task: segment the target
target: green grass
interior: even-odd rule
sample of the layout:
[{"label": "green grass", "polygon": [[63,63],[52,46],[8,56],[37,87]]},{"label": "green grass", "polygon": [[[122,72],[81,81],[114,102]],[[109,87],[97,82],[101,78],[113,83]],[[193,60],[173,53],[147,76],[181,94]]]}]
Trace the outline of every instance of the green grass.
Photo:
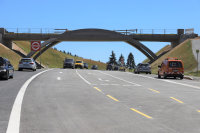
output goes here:
[{"label": "green grass", "polygon": [[[50,68],[62,68],[63,66],[63,62],[65,58],[72,58],[76,60],[82,60],[87,63],[90,69],[92,65],[98,65],[98,69],[103,70],[107,69],[106,68],[106,64],[101,62],[88,59],[85,59],[80,57],[76,57],[69,55],[66,54],[57,50],[55,50],[51,48],[49,49],[41,55],[41,63],[46,66]],[[30,42],[24,41],[15,41],[15,43],[27,53],[31,52],[30,51]],[[39,62],[40,62],[40,57],[36,60]],[[75,54],[77,54],[76,52]]]},{"label": "green grass", "polygon": [[186,41],[176,47],[169,52],[164,55],[157,60],[151,64],[152,69],[152,73],[157,73],[158,69],[158,67],[156,66],[160,65],[163,60],[168,57],[176,57],[181,60],[182,60],[184,65],[184,69],[186,73],[190,72],[194,70],[194,67],[195,69],[197,65],[197,61],[196,61],[192,51],[191,40],[186,40]]},{"label": "green grass", "polygon": [[[157,56],[164,52],[165,51],[169,50],[171,47],[170,45],[167,45],[161,49],[157,52],[155,53]],[[144,60],[143,63],[148,63],[150,60],[148,58]]]},{"label": "green grass", "polygon": [[200,72],[199,70],[197,75],[197,72],[186,72],[185,75],[193,76],[200,77]]},{"label": "green grass", "polygon": [[0,45],[0,56],[8,59],[14,67],[16,71],[18,69],[18,65],[19,61],[21,58],[21,57],[11,50],[7,48],[2,45]]}]

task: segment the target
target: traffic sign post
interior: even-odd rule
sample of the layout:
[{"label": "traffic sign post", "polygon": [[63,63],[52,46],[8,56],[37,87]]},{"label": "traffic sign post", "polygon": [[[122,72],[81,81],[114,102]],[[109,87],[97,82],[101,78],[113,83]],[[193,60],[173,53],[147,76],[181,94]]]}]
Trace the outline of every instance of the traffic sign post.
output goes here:
[{"label": "traffic sign post", "polygon": [[41,42],[39,41],[31,41],[31,51],[40,51],[41,47]]}]

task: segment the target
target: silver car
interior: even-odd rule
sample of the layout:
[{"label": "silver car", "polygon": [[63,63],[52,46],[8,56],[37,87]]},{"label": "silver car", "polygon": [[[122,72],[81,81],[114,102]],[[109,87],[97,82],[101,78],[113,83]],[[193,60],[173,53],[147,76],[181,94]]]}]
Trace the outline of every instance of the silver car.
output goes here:
[{"label": "silver car", "polygon": [[151,74],[151,68],[149,63],[139,63],[134,70],[134,73],[139,74],[140,73],[144,73],[149,74],[147,73]]},{"label": "silver car", "polygon": [[34,60],[35,59],[29,58],[22,58],[19,63],[18,70],[21,71],[24,69],[30,69],[34,71],[36,71],[36,64]]}]

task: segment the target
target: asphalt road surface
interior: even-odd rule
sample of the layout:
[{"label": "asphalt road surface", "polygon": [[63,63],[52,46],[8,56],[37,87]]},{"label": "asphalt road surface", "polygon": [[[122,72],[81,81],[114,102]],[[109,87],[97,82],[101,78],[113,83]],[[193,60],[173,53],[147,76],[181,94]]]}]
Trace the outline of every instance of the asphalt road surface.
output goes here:
[{"label": "asphalt road surface", "polygon": [[127,72],[90,70],[56,69],[52,69],[52,70],[32,72],[15,72],[14,78],[7,81],[0,81],[0,132],[3,133],[74,133],[196,133],[200,132],[200,82],[196,81],[173,79],[157,79],[156,75],[151,75],[141,74],[139,75]]}]

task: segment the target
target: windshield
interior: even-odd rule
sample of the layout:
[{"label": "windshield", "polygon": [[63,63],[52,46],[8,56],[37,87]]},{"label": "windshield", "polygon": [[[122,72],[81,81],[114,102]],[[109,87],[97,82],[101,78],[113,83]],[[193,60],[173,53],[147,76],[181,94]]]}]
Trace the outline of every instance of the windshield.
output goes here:
[{"label": "windshield", "polygon": [[148,64],[141,64],[138,66],[143,67],[148,67],[150,65]]},{"label": "windshield", "polygon": [[65,62],[71,62],[69,63],[73,62],[73,59],[65,59]]},{"label": "windshield", "polygon": [[32,60],[30,59],[22,59],[21,62],[32,62]]},{"label": "windshield", "polygon": [[169,67],[174,68],[182,68],[182,63],[178,61],[172,61],[170,62],[169,63]]},{"label": "windshield", "polygon": [[82,61],[76,61],[76,63],[82,63]]}]

